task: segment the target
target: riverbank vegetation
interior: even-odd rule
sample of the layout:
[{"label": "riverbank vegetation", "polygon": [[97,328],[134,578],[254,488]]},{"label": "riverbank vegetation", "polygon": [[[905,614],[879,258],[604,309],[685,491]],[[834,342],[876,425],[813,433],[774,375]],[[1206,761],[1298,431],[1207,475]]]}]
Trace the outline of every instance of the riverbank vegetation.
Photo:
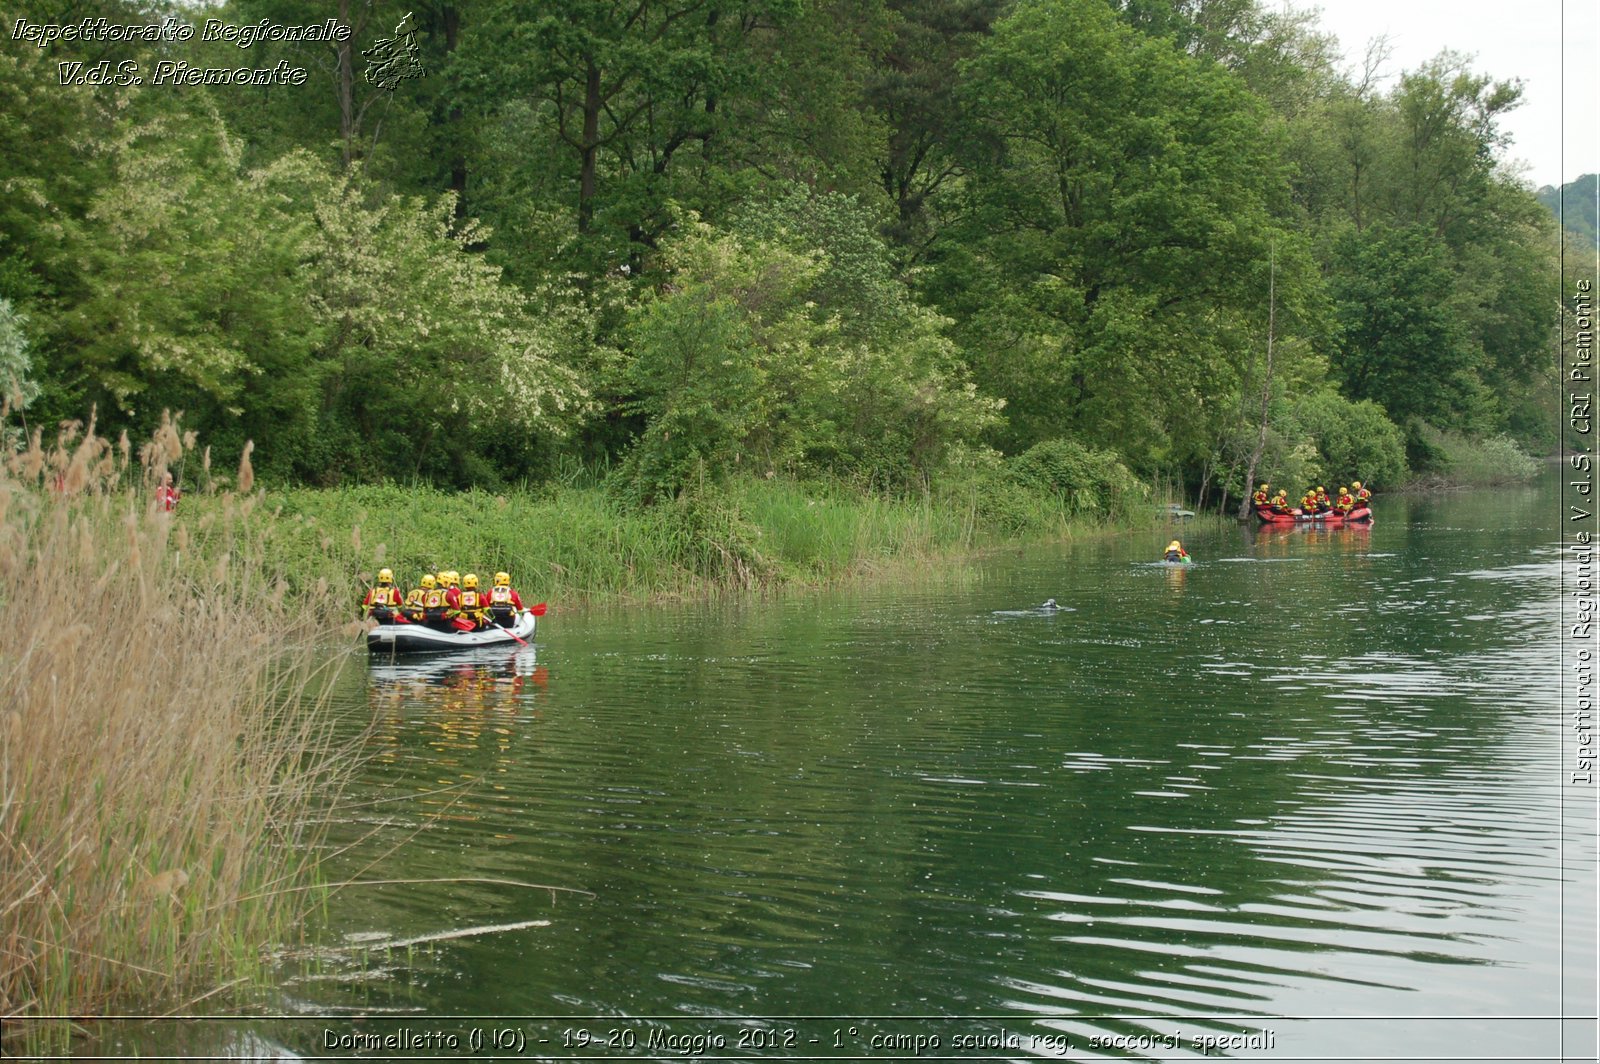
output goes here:
[{"label": "riverbank vegetation", "polygon": [[267,948],[290,940],[314,875],[311,824],[342,768],[311,692],[326,651],[308,637],[306,599],[274,575],[264,548],[266,532],[256,499],[226,492],[197,522],[177,522],[151,502],[159,473],[181,454],[182,440],[170,424],[141,455],[89,431],[64,433],[59,448],[42,448],[39,433],[0,463],[0,576],[14,620],[0,635],[0,945],[0,1006],[8,1036],[52,1046],[66,1028],[26,1020],[144,1009],[188,1008],[219,989],[258,986]]},{"label": "riverbank vegetation", "polygon": [[[640,511],[751,477],[850,484],[865,497],[913,497],[1052,440],[1115,453],[1133,474],[1214,506],[1232,505],[1262,475],[1286,483],[1351,476],[1388,490],[1414,473],[1451,475],[1433,439],[1541,452],[1553,447],[1549,345],[1557,275],[1553,218],[1497,159],[1519,90],[1452,53],[1405,72],[1321,32],[1313,16],[1244,0],[851,0],[638,0],[637,4],[375,3],[343,11],[349,42],[52,39],[6,38],[1,48],[0,367],[37,424],[98,413],[110,431],[151,432],[167,408],[230,454],[252,439],[265,483],[343,488],[382,481],[494,492],[547,486],[576,467]],[[199,67],[286,64],[318,71],[303,86],[61,84],[59,63],[108,61],[141,73],[174,56]],[[314,24],[327,12],[302,0],[226,0],[210,7],[98,0],[88,13],[121,23]],[[383,41],[412,48],[412,78],[383,82],[362,56]],[[24,0],[11,17],[54,25],[53,5]]]},{"label": "riverbank vegetation", "polygon": [[[722,591],[833,583],[870,573],[913,568],[1017,541],[1068,538],[1097,530],[1149,526],[1159,519],[1151,491],[1108,452],[1095,453],[1074,444],[1043,444],[1007,462],[985,455],[992,467],[944,477],[928,493],[866,495],[848,483],[753,476],[695,479],[655,506],[639,507],[611,480],[549,485],[539,491],[453,492],[418,485],[268,490],[262,507],[278,517],[272,547],[288,574],[332,571],[369,580],[380,564],[393,568],[407,581],[425,572],[477,567],[481,576],[504,567],[523,591],[567,605],[608,597],[629,600],[699,597]],[[343,611],[357,590],[353,584],[339,588],[335,609]],[[185,501],[185,507],[214,505],[203,499]]]}]

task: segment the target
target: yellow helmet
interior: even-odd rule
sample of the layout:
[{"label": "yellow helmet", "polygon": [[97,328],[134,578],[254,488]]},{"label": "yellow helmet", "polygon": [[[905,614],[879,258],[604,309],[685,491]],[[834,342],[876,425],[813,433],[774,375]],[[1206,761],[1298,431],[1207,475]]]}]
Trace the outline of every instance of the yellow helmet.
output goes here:
[{"label": "yellow helmet", "polygon": [[1356,489],[1361,489],[1361,481],[1357,480],[1352,482],[1352,486]]},{"label": "yellow helmet", "polygon": [[1320,493],[1326,490],[1324,487],[1319,485],[1315,490]]},{"label": "yellow helmet", "polygon": [[1258,490],[1263,491],[1267,491],[1269,486],[1267,483],[1263,483],[1259,486]]},{"label": "yellow helmet", "polygon": [[500,571],[495,574],[493,579],[494,585],[499,586],[509,585],[510,579],[508,572]]},{"label": "yellow helmet", "polygon": [[388,568],[381,568],[378,572],[377,579],[380,584],[392,583],[394,578],[392,570]]},{"label": "yellow helmet", "polygon": [[468,573],[462,578],[461,585],[464,589],[476,589],[478,585],[478,578],[476,574]]},{"label": "yellow helmet", "polygon": [[1350,490],[1345,486],[1341,486],[1339,490],[1341,494],[1342,493],[1346,493]]},{"label": "yellow helmet", "polygon": [[453,570],[447,570],[440,574],[447,586],[456,586],[459,582],[459,574]]},{"label": "yellow helmet", "polygon": [[1180,541],[1174,540],[1166,548],[1167,551],[1176,551],[1182,549]]},{"label": "yellow helmet", "polygon": [[420,586],[425,589],[431,589],[436,587],[437,583],[435,577],[431,574],[424,574],[420,579]]}]

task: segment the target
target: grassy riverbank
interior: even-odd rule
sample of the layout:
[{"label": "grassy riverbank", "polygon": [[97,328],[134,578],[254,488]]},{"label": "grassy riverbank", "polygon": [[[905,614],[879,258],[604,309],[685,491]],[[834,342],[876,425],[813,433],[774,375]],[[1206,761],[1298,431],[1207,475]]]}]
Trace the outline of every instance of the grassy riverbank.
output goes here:
[{"label": "grassy riverbank", "polygon": [[324,573],[348,597],[381,566],[391,567],[402,584],[444,568],[477,572],[483,580],[498,569],[509,570],[525,598],[570,605],[599,600],[653,601],[701,597],[731,591],[822,585],[946,561],[1006,543],[1048,541],[1151,524],[1154,510],[1142,497],[1112,506],[1077,506],[1058,495],[1004,483],[972,484],[917,496],[889,497],[858,493],[837,485],[754,479],[725,484],[646,509],[629,507],[600,487],[564,487],[538,493],[449,493],[421,487],[372,486],[338,490],[299,489],[267,492],[262,505],[278,516],[272,548],[290,572],[309,579]]},{"label": "grassy riverbank", "polygon": [[28,1019],[187,1008],[218,992],[261,985],[266,949],[288,940],[305,908],[315,873],[307,815],[334,791],[340,769],[324,721],[304,696],[316,679],[318,635],[305,624],[306,604],[277,575],[267,552],[271,525],[252,498],[227,493],[209,500],[203,515],[176,521],[153,505],[155,478],[182,445],[169,429],[140,460],[90,433],[48,453],[37,444],[0,462],[0,576],[11,621],[0,630],[0,984],[7,1045],[57,1046],[67,1027]]}]

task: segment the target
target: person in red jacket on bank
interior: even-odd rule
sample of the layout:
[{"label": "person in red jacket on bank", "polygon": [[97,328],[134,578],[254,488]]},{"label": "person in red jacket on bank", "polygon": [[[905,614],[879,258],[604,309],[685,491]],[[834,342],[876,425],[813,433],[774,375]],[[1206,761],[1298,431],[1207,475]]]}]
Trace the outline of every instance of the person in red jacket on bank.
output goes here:
[{"label": "person in red jacket on bank", "polygon": [[158,505],[163,512],[172,513],[183,493],[175,487],[171,472],[163,472],[156,494]]}]

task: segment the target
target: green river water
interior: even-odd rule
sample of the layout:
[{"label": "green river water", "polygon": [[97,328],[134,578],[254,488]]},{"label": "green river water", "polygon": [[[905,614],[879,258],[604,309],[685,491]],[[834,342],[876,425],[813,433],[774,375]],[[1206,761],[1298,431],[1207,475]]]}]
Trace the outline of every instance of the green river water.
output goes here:
[{"label": "green river water", "polygon": [[[286,963],[279,1017],[124,1026],[98,1052],[255,1053],[280,1059],[973,1058],[1013,1059],[1546,1060],[1593,1043],[1593,1025],[1560,1018],[1594,1012],[1594,790],[1573,790],[1562,718],[1558,501],[1554,483],[1499,492],[1380,499],[1371,529],[1268,531],[1231,527],[1184,536],[1196,565],[1154,565],[1167,530],[994,556],[960,570],[863,588],[680,607],[551,610],[530,649],[386,663],[353,657],[338,679],[338,706],[352,733],[371,726],[354,819],[334,826],[336,877],[475,880],[351,888],[336,896],[317,931],[325,950],[314,964]],[[1050,615],[1031,608],[1050,596],[1070,608]],[[372,948],[465,930],[467,936]]]}]

